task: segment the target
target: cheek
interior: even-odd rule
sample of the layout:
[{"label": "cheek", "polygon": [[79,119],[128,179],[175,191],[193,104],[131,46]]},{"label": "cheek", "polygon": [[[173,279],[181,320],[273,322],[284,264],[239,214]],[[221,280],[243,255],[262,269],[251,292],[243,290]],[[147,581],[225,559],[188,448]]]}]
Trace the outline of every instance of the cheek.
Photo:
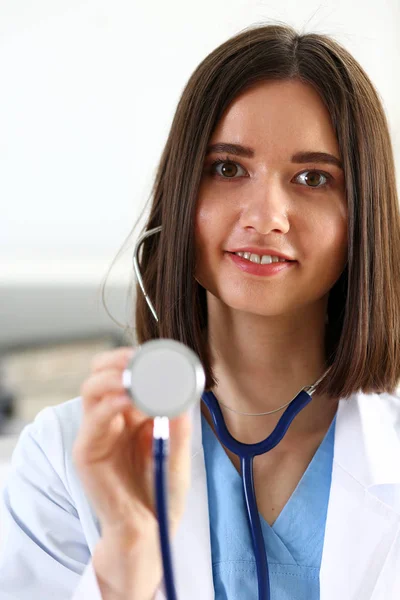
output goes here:
[{"label": "cheek", "polygon": [[326,274],[335,279],[341,274],[346,264],[348,253],[347,226],[347,220],[344,215],[340,214],[327,220],[319,235],[319,243],[320,269],[326,270]]},{"label": "cheek", "polygon": [[226,219],[222,219],[215,204],[208,201],[203,203],[200,199],[196,210],[194,231],[195,239],[195,278],[204,288],[209,289],[211,284],[213,267],[213,263],[215,263],[215,250],[223,247],[225,229],[222,226]]},{"label": "cheek", "polygon": [[203,205],[199,205],[196,211],[194,232],[195,236],[196,257],[199,252],[203,253],[202,252],[202,248],[203,248],[207,230],[210,223],[211,222],[206,210],[204,209]]},{"label": "cheek", "polygon": [[332,243],[337,249],[339,254],[343,254],[347,256],[348,234],[348,222],[347,211],[346,207],[341,207],[337,214],[330,233],[332,239]]},{"label": "cheek", "polygon": [[195,225],[195,239],[196,251],[204,255],[213,247],[218,247],[218,246],[223,238],[223,229],[222,225],[226,220],[222,215],[217,202],[213,202],[208,199],[205,201],[200,198],[196,208]]}]

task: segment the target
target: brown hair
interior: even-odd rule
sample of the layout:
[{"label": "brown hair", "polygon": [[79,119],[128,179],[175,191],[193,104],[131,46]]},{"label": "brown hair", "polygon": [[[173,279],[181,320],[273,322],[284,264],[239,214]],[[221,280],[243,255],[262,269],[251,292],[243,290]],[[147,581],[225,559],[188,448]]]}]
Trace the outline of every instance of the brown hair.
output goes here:
[{"label": "brown hair", "polygon": [[328,109],[338,141],[344,169],[348,207],[348,263],[330,292],[328,306],[329,323],[326,332],[326,361],[331,370],[315,391],[333,398],[344,398],[359,390],[365,393],[394,392],[400,380],[400,221],[393,154],[387,122],[378,93],[362,68],[346,49],[327,36],[313,33],[299,34],[290,26],[257,24],[245,29],[212,51],[195,70],[182,93],[158,167],[151,194],[153,198],[149,217],[143,231],[162,225],[162,231],[144,240],[139,262],[145,288],[160,319],[157,324],[137,284],[135,322],[137,342],[141,344],[153,338],[171,338],[183,342],[198,354],[205,370],[207,390],[216,385],[204,332],[207,325],[206,290],[194,279],[195,259],[194,226],[196,202],[208,142],[221,116],[235,97],[258,81],[295,79],[310,84],[317,90]]}]

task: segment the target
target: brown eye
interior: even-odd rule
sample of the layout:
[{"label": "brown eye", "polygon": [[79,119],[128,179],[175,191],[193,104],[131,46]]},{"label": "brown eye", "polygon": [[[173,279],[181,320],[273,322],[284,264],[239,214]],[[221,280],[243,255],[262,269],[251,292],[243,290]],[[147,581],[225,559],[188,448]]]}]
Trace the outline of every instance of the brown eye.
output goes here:
[{"label": "brown eye", "polygon": [[221,166],[221,173],[222,175],[230,178],[235,176],[237,172],[237,166],[233,163],[223,163]]},{"label": "brown eye", "polygon": [[308,184],[310,184],[310,186],[314,187],[319,185],[320,181],[321,174],[315,172],[311,172],[306,175],[305,179]]},{"label": "brown eye", "polygon": [[213,162],[211,167],[211,171],[221,178],[230,179],[234,179],[239,174],[240,177],[240,170],[241,168],[244,175],[245,173],[244,169],[238,164],[234,162],[227,160],[218,159]]},{"label": "brown eye", "polygon": [[322,173],[318,171],[305,171],[297,176],[306,184],[306,187],[313,188],[321,188],[327,185],[328,181],[331,177]]}]

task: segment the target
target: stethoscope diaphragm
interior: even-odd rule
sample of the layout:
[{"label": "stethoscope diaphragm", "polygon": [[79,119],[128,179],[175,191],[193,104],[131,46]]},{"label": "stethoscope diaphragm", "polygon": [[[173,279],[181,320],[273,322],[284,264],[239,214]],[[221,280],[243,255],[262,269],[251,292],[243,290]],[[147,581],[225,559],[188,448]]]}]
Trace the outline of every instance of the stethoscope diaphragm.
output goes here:
[{"label": "stethoscope diaphragm", "polygon": [[123,374],[123,384],[126,391],[140,410],[146,414],[153,417],[162,416],[173,418],[183,413],[200,400],[205,384],[205,375],[203,367],[196,353],[182,343],[175,340],[160,338],[162,339],[151,340],[138,347]]}]

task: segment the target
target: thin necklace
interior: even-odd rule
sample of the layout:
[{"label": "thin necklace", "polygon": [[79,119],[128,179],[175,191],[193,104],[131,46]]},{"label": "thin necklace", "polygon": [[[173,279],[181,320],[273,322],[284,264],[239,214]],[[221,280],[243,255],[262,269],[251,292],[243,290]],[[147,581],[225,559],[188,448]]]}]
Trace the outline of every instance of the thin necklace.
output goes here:
[{"label": "thin necklace", "polygon": [[223,406],[227,409],[233,412],[241,415],[252,416],[259,416],[271,414],[279,411],[289,405],[292,400],[280,407],[274,410],[266,412],[258,413],[253,413],[241,412],[234,409],[228,406],[219,400],[217,399],[218,403]]},{"label": "thin necklace", "polygon": [[[271,411],[264,412],[260,413],[253,413],[241,412],[234,409],[228,406],[219,400],[217,399],[218,403],[226,408],[231,411],[238,414],[248,416],[261,416],[275,413],[281,410],[289,405],[293,400],[292,400],[280,407]],[[325,376],[329,369],[311,386],[307,386],[301,389],[299,393],[302,391],[306,391],[310,396],[312,396],[317,386],[320,382]],[[298,394],[294,397],[296,398]]]}]

